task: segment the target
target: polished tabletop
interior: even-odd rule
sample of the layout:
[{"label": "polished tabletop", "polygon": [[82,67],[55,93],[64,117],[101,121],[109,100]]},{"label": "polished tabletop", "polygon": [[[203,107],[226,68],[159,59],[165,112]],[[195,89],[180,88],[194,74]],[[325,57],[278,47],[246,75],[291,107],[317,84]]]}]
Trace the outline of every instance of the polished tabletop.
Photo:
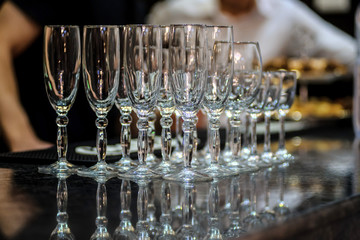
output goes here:
[{"label": "polished tabletop", "polygon": [[[295,160],[288,163],[227,179],[221,179],[208,183],[188,185],[164,182],[159,180],[145,183],[136,183],[120,179],[116,177],[106,180],[96,180],[75,175],[58,177],[37,172],[39,165],[50,163],[53,159],[46,160],[47,156],[56,156],[55,149],[24,153],[6,153],[0,155],[0,239],[49,239],[55,227],[68,227],[75,239],[89,239],[98,230],[107,233],[115,239],[121,239],[119,230],[126,223],[129,229],[138,229],[129,239],[148,239],[159,238],[163,232],[163,226],[168,222],[171,229],[179,236],[188,222],[198,239],[203,238],[216,229],[225,236],[233,228],[236,221],[243,231],[239,239],[360,239],[360,231],[355,227],[360,221],[360,198],[358,194],[360,190],[360,141],[355,139],[351,127],[351,122],[347,121],[331,123],[321,123],[308,129],[288,133],[286,147],[295,156]],[[251,214],[251,210],[256,210],[258,218],[267,206],[268,211],[276,214],[259,224],[246,222]],[[147,235],[138,233],[145,225],[147,229]],[[273,147],[278,143],[273,140]]]}]

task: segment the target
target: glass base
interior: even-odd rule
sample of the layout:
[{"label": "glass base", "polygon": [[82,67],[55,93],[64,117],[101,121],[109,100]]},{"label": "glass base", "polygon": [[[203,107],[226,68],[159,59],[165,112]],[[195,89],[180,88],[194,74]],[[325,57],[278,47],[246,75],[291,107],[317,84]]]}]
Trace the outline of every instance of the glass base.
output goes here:
[{"label": "glass base", "polygon": [[280,149],[282,150],[279,150],[275,153],[276,161],[277,162],[291,161],[295,159],[296,158],[285,149]]},{"label": "glass base", "polygon": [[212,177],[194,170],[193,169],[188,167],[189,168],[183,168],[180,172],[176,173],[168,174],[163,177],[165,180],[179,182],[187,183],[202,182],[212,181],[213,179]]},{"label": "glass base", "polygon": [[152,166],[159,163],[161,161],[154,155],[156,154],[150,153],[149,153],[146,158],[146,165],[151,166]]},{"label": "glass base", "polygon": [[231,160],[232,162],[232,152],[229,148],[228,150],[223,150],[221,153],[220,160],[222,163],[227,165]]},{"label": "glass base", "polygon": [[130,180],[148,180],[160,178],[163,176],[161,174],[151,169],[145,164],[137,166],[137,167],[130,170],[125,173],[121,173],[120,172],[119,177],[122,178]]},{"label": "glass base", "polygon": [[222,166],[217,163],[213,163],[208,167],[200,171],[200,172],[208,175],[214,178],[224,178],[226,177],[238,175],[239,173],[233,170],[229,169],[226,168],[226,166]]},{"label": "glass base", "polygon": [[274,207],[274,210],[273,208],[276,218],[276,220],[281,222],[282,221],[286,220],[290,214],[290,210],[285,204],[282,200],[279,204]]},{"label": "glass base", "polygon": [[122,173],[126,172],[135,167],[138,166],[138,163],[134,162],[132,159],[125,157],[123,157],[118,161],[112,164],[109,164],[109,166],[115,168],[118,172]]},{"label": "glass base", "polygon": [[59,161],[58,159],[58,161],[54,163],[47,166],[42,166],[38,167],[38,169],[40,173],[51,174],[74,174],[78,171],[77,170],[79,167],[71,163],[66,160],[63,160]]},{"label": "glass base", "polygon": [[177,166],[172,165],[170,162],[166,161],[162,161],[162,162],[158,164],[151,168],[153,170],[156,172],[161,173],[163,175],[175,172],[177,168]]},{"label": "glass base", "polygon": [[79,176],[95,178],[99,177],[109,179],[107,178],[115,177],[117,173],[116,169],[112,167],[106,163],[102,162],[98,162],[97,164],[88,168],[83,167],[78,169],[77,173]]},{"label": "glass base", "polygon": [[249,164],[248,162],[240,160],[234,160],[228,164],[227,167],[234,171],[238,173],[253,172],[259,170],[259,167],[255,165]]},{"label": "glass base", "polygon": [[250,213],[250,215],[246,217],[245,216],[244,223],[248,231],[254,230],[263,227],[263,223],[262,223],[260,218],[258,214],[254,212],[252,213]]},{"label": "glass base", "polygon": [[260,217],[262,223],[266,226],[270,225],[271,224],[275,223],[276,219],[275,214],[273,211],[268,208],[267,208],[259,214],[259,218]]},{"label": "glass base", "polygon": [[225,239],[239,238],[242,235],[246,233],[246,231],[240,223],[240,219],[239,221],[233,222],[230,226],[229,228],[224,234]]},{"label": "glass base", "polygon": [[173,163],[177,164],[181,164],[183,161],[183,155],[182,151],[174,151],[171,156],[170,161]]}]

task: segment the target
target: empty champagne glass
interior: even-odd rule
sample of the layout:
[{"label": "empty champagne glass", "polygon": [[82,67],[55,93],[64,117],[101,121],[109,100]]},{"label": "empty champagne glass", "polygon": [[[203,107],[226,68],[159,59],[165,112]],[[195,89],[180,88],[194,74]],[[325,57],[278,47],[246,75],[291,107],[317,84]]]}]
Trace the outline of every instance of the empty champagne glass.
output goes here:
[{"label": "empty champagne glass", "polygon": [[45,26],[44,31],[44,46],[43,59],[45,87],[49,101],[58,115],[56,121],[58,127],[57,136],[57,146],[58,160],[53,164],[43,167],[39,167],[39,170],[44,173],[76,173],[76,167],[67,161],[66,157],[68,145],[67,129],[68,119],[67,114],[74,102],[78,87],[81,62],[81,48],[79,28],[78,26]]},{"label": "empty champagne glass", "polygon": [[161,116],[160,123],[162,128],[161,137],[161,147],[162,159],[161,163],[157,165],[154,169],[158,172],[162,172],[164,174],[174,171],[174,166],[171,164],[170,159],[172,147],[171,141],[172,139],[171,128],[173,121],[171,117],[175,109],[175,103],[172,92],[171,86],[171,82],[169,74],[169,46],[170,26],[161,26],[162,46],[162,71],[160,93],[157,103]]},{"label": "empty champagne glass", "polygon": [[227,166],[231,168],[234,168],[238,171],[249,171],[250,166],[247,166],[246,162],[241,161],[241,115],[245,110],[254,100],[259,91],[261,83],[262,61],[259,44],[256,42],[234,42],[234,75],[232,80],[230,94],[227,103],[227,109],[231,111],[230,129],[230,145],[233,155],[233,160],[229,162]]},{"label": "empty champagne glass", "polygon": [[261,161],[271,165],[274,161],[274,155],[271,150],[271,137],[270,124],[271,118],[274,112],[279,106],[279,100],[282,87],[282,81],[287,71],[273,71],[268,73],[270,80],[267,101],[263,109],[264,115],[265,126],[264,143],[264,149],[261,155]]},{"label": "empty champagne glass", "polygon": [[209,125],[208,144],[211,156],[211,162],[209,167],[205,168],[202,172],[214,177],[223,177],[237,174],[229,169],[221,167],[219,163],[220,151],[220,117],[225,108],[225,103],[228,98],[230,87],[233,77],[233,30],[232,26],[206,26],[207,35],[208,49],[207,48],[208,72],[203,103],[202,104],[207,114]]},{"label": "empty champagne glass", "polygon": [[172,78],[172,86],[176,107],[180,112],[184,121],[183,126],[184,137],[183,138],[183,151],[184,167],[180,172],[168,174],[163,177],[167,180],[185,182],[208,181],[212,179],[210,176],[195,171],[191,166],[194,150],[194,131],[196,127],[195,123],[197,118],[196,114],[199,110],[204,94],[207,74],[206,57],[207,44],[206,37],[205,25],[170,25],[170,66],[169,71]]},{"label": "empty champagne glass", "polygon": [[114,104],[119,85],[120,63],[120,52],[119,29],[117,26],[85,26],[83,36],[83,48],[82,57],[84,84],[86,95],[90,105],[97,117],[96,121],[97,133],[96,143],[98,163],[90,168],[83,168],[78,170],[79,175],[84,176],[95,177],[99,175],[114,175],[114,168],[108,166],[105,160],[106,156],[107,140],[106,128],[108,124],[107,114]]},{"label": "empty champagne glass", "polygon": [[125,46],[125,63],[126,83],[128,95],[134,109],[138,117],[137,127],[139,131],[137,144],[138,148],[138,154],[139,166],[126,172],[123,176],[124,178],[139,179],[149,179],[162,177],[161,175],[151,169],[146,165],[146,161],[148,152],[148,137],[149,123],[148,118],[150,113],[154,110],[160,90],[160,84],[162,64],[161,43],[161,30],[160,26],[152,25],[128,25],[126,29]]},{"label": "empty champagne glass", "polygon": [[287,161],[295,158],[286,150],[285,143],[285,125],[284,127],[286,115],[289,111],[289,110],[293,103],[296,91],[297,76],[295,71],[287,71],[283,79],[283,82],[280,97],[278,109],[279,121],[280,125],[279,140],[278,151],[277,149],[276,155],[277,161],[281,162],[282,161]]},{"label": "empty champagne glass", "polygon": [[120,74],[118,91],[116,96],[115,103],[116,106],[120,112],[121,118],[120,116],[121,130],[120,140],[122,156],[120,160],[111,165],[116,168],[120,172],[125,172],[137,165],[130,157],[131,137],[131,127],[132,119],[131,114],[132,110],[132,106],[130,101],[126,90],[124,57],[125,57],[124,45],[124,41],[126,26],[119,26],[120,46]]},{"label": "empty champagne glass", "polygon": [[260,157],[257,151],[257,136],[256,127],[258,118],[262,113],[267,101],[268,97],[268,91],[270,83],[270,77],[271,75],[267,72],[262,72],[262,81],[260,87],[260,89],[253,102],[248,106],[246,110],[250,114],[251,134],[250,154],[247,160],[247,165],[253,168],[268,166],[272,164],[259,161]]}]

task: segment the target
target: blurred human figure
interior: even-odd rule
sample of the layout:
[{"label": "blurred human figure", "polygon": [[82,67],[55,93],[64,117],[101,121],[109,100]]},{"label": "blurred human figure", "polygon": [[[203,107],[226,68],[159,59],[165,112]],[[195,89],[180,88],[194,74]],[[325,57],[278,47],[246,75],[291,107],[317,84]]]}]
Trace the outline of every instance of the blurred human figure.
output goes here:
[{"label": "blurred human figure", "polygon": [[[92,25],[107,24],[116,25],[134,23],[143,23],[147,8],[153,1],[146,2],[121,0],[117,1],[107,0],[94,0],[90,1],[82,0],[75,1],[67,0],[13,0],[3,2],[0,11],[0,150],[21,151],[40,149],[52,146],[56,139],[56,116],[47,99],[43,77],[42,48],[43,44],[42,27],[46,25]],[[89,106],[81,83],[79,87],[78,95],[72,108],[69,113],[69,121],[68,130],[69,142],[89,140],[95,140],[96,128],[94,124],[95,116]],[[115,131],[118,124],[118,119],[114,118],[117,111],[113,110],[109,117],[109,137],[117,136]],[[114,119],[111,123],[111,115]]]},{"label": "blurred human figure", "polygon": [[300,57],[304,55],[308,57],[322,57],[335,60],[351,68],[354,63],[356,51],[356,47],[355,40],[349,35],[325,21],[304,4],[297,0],[165,0],[154,5],[147,19],[148,23],[160,24],[183,23],[199,23],[211,25],[234,25],[234,41],[259,41],[263,59],[265,64],[272,59],[282,56],[287,57]]}]

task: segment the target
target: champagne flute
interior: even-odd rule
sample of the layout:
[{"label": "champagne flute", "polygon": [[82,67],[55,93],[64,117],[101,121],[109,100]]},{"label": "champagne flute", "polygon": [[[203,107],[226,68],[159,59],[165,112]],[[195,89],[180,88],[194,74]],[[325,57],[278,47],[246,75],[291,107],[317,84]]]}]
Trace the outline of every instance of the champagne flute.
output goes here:
[{"label": "champagne flute", "polygon": [[235,169],[238,171],[247,171],[257,169],[254,167],[250,168],[247,163],[241,160],[241,115],[245,110],[255,99],[260,90],[262,67],[262,62],[259,44],[256,42],[234,42],[234,77],[233,77],[231,89],[228,101],[227,100],[228,107],[231,111],[231,118],[230,123],[231,127],[230,134],[231,138],[230,141],[230,145],[233,155],[233,160],[229,162],[227,166]]},{"label": "champagne flute", "polygon": [[130,25],[126,28],[125,39],[125,63],[126,85],[129,98],[136,113],[139,118],[137,123],[138,131],[138,156],[139,164],[136,168],[132,169],[121,175],[123,178],[143,180],[162,177],[161,175],[150,169],[146,162],[148,151],[148,137],[149,123],[148,119],[149,115],[153,110],[156,104],[160,90],[160,84],[162,64],[161,43],[161,30],[160,26],[152,25]]},{"label": "champagne flute", "polygon": [[172,78],[172,86],[176,107],[180,112],[184,121],[183,126],[184,137],[183,138],[183,150],[184,168],[179,172],[165,175],[164,179],[172,181],[188,182],[205,181],[209,181],[213,178],[209,176],[195,171],[191,166],[194,150],[194,131],[196,127],[195,123],[197,119],[196,115],[199,110],[204,94],[207,74],[206,57],[207,44],[206,37],[205,25],[188,25],[170,25],[170,74]]},{"label": "champagne flute", "polygon": [[174,166],[170,163],[171,150],[172,146],[171,143],[172,137],[171,132],[171,128],[173,121],[171,117],[175,109],[175,103],[172,92],[169,73],[169,46],[170,26],[161,26],[162,46],[162,72],[160,94],[157,102],[158,107],[160,111],[161,117],[160,123],[162,127],[161,140],[161,147],[162,159],[161,163],[157,165],[154,169],[165,174],[174,171]]},{"label": "champagne flute", "polygon": [[279,103],[278,110],[280,129],[279,136],[279,143],[277,152],[275,154],[278,162],[293,160],[294,156],[289,153],[286,149],[285,144],[285,117],[293,103],[296,91],[297,76],[295,71],[287,71],[284,77],[281,91]]},{"label": "champagne flute", "polygon": [[114,104],[119,85],[120,63],[120,52],[119,29],[117,26],[108,26],[104,25],[100,26],[84,26],[83,50],[82,57],[83,65],[84,85],[88,102],[98,118],[96,119],[97,135],[96,142],[98,163],[90,168],[83,168],[78,170],[78,174],[82,176],[93,177],[108,175],[114,175],[114,168],[108,166],[105,161],[106,155],[107,141],[106,126],[108,125],[107,114]]},{"label": "champagne flute", "polygon": [[204,99],[203,101],[203,105],[208,116],[209,128],[208,140],[211,157],[211,162],[209,167],[205,168],[202,172],[208,174],[213,177],[224,177],[237,174],[234,171],[221,167],[219,163],[220,151],[220,135],[219,131],[220,127],[220,117],[225,108],[225,103],[228,99],[230,87],[233,77],[233,30],[232,26],[206,26],[208,46],[207,52],[208,68],[208,74]]},{"label": "champagne flute", "polygon": [[48,98],[50,103],[58,115],[56,121],[58,127],[57,136],[57,145],[58,161],[48,166],[39,167],[39,171],[52,174],[63,173],[76,173],[77,167],[67,161],[66,157],[68,146],[67,126],[68,120],[67,114],[75,100],[76,93],[78,88],[81,62],[81,48],[79,26],[45,26],[44,33],[44,44],[43,61],[45,86]]},{"label": "champagne flute", "polygon": [[132,106],[130,101],[126,90],[125,73],[125,68],[124,59],[125,55],[124,46],[124,41],[126,26],[119,26],[120,46],[120,75],[118,91],[116,96],[115,103],[116,106],[120,112],[121,116],[120,118],[121,128],[120,142],[121,146],[122,156],[120,160],[111,165],[116,168],[120,172],[125,172],[137,165],[130,157],[131,137],[131,127],[132,119],[131,114],[132,110]]},{"label": "champagne flute", "polygon": [[271,165],[274,161],[274,155],[271,150],[271,142],[270,125],[271,117],[276,109],[278,108],[279,104],[280,95],[282,87],[282,81],[287,71],[271,71],[273,72],[268,72],[270,79],[269,93],[268,94],[267,102],[264,107],[265,130],[264,139],[264,149],[261,155],[261,161]]}]

